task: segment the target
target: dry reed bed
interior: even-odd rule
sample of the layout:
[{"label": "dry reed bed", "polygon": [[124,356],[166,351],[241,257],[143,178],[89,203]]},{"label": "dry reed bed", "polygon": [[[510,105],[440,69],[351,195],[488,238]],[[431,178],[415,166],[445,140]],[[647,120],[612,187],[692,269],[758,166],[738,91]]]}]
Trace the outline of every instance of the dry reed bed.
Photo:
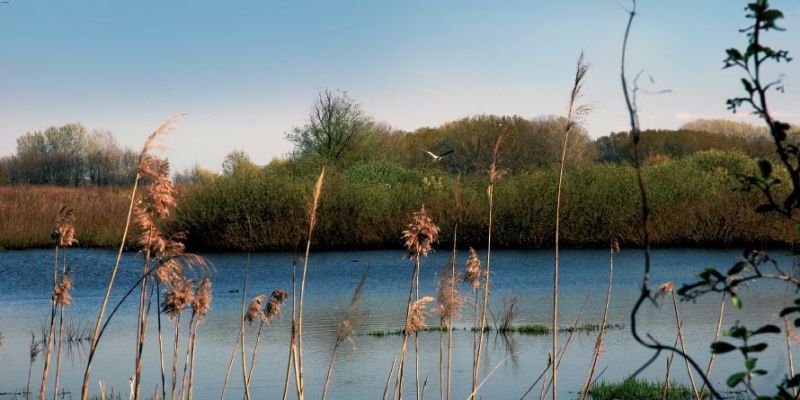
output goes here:
[{"label": "dry reed bed", "polygon": [[76,223],[78,246],[111,247],[118,245],[121,228],[120,221],[124,221],[128,206],[130,187],[84,187],[80,188],[47,186],[0,186],[0,247],[11,248],[52,247],[52,242],[50,236],[53,225],[53,218],[64,205],[69,205],[78,217]]}]

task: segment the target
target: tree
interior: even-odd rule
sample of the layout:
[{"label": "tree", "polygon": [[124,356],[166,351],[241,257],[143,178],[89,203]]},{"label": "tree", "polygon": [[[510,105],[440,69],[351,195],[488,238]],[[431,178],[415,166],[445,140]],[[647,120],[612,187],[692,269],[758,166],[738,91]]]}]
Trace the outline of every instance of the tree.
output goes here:
[{"label": "tree", "polygon": [[309,154],[317,155],[328,161],[336,162],[342,158],[368,135],[374,123],[372,118],[364,113],[359,105],[345,92],[339,91],[335,92],[327,89],[320,92],[309,116],[308,123],[302,127],[295,127],[286,137],[294,144],[297,152],[304,155]]},{"label": "tree", "polygon": [[225,158],[222,165],[223,175],[230,176],[244,172],[248,172],[256,169],[257,167],[251,160],[249,155],[245,152],[240,150],[235,150],[228,154]]}]

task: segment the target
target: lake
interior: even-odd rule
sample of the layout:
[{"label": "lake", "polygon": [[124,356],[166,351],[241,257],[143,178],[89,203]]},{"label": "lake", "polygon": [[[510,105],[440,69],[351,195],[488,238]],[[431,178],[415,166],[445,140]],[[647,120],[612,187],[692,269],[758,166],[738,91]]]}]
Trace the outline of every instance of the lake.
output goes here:
[{"label": "lake", "polygon": [[[355,321],[354,347],[347,343],[338,352],[329,399],[380,399],[391,361],[400,354],[401,336],[370,336],[367,331],[401,329],[405,316],[405,304],[413,265],[402,250],[372,251],[311,252],[306,289],[304,340],[306,392],[310,399],[319,397],[340,318],[366,265],[371,267],[360,306],[362,317]],[[50,314],[53,250],[0,251],[0,330],[6,341],[0,348],[0,392],[11,392],[26,387],[30,330],[38,333]],[[195,394],[198,399],[219,399],[227,364],[239,327],[241,292],[246,254],[213,253],[204,255],[213,263],[214,296],[212,310],[201,324],[198,335]],[[496,314],[503,309],[503,298],[516,294],[520,299],[518,324],[535,323],[549,324],[552,305],[552,250],[500,250],[492,253],[492,308]],[[641,250],[624,250],[615,257],[614,283],[609,322],[625,328],[608,331],[598,370],[604,370],[601,380],[618,381],[637,369],[652,353],[634,342],[629,331],[629,312],[638,295],[643,259]],[[551,343],[551,337],[517,334],[505,336],[488,334],[483,372],[498,367],[480,391],[485,399],[519,399],[544,368]],[[561,251],[560,292],[560,325],[570,326],[585,303],[582,322],[601,322],[607,285],[608,251],[596,249],[574,249]],[[91,392],[98,393],[98,379],[127,397],[129,377],[133,375],[137,299],[131,298],[112,322],[99,347],[93,367]],[[66,321],[90,321],[96,317],[116,253],[110,250],[69,249],[66,254],[74,279],[73,305],[66,307]],[[290,318],[288,312],[265,329],[251,386],[253,398],[278,398],[282,392],[288,349]],[[674,280],[676,287],[709,266],[725,270],[741,256],[740,250],[692,249],[654,250],[652,284]],[[783,326],[777,314],[784,301],[785,286],[761,281],[743,292],[744,307],[740,311],[727,304],[724,328],[738,320],[747,325],[770,323]],[[695,303],[680,303],[688,351],[705,367],[717,320],[719,294],[702,297]],[[274,288],[292,289],[292,253],[253,253],[248,298],[260,292],[269,295]],[[576,398],[588,368],[597,332],[576,334],[558,371],[561,398]],[[453,336],[453,399],[465,398],[470,390],[472,346],[471,307],[466,307],[458,321]],[[659,307],[646,304],[640,321],[642,328],[664,343],[673,343],[677,331],[671,302]],[[421,332],[421,379],[428,378],[426,397],[438,398],[439,332]],[[760,358],[759,365],[772,372],[756,384],[768,392],[784,376],[787,363],[783,335],[771,335],[769,348]],[[79,399],[87,346],[77,346],[67,352],[62,365],[62,387]],[[157,338],[153,321],[145,343],[142,393],[149,397],[160,380]],[[436,280],[450,254],[442,250],[422,260],[420,294],[436,296]],[[125,253],[112,296],[113,305],[141,271],[142,255]],[[732,353],[719,357],[712,378],[721,390],[728,375],[743,369],[740,357]],[[242,398],[243,387],[239,360],[234,365],[226,398]],[[644,377],[663,380],[667,355],[643,372]],[[406,372],[405,398],[411,398],[414,390],[412,345]],[[688,383],[685,366],[676,359],[671,372],[675,379]],[[42,369],[42,356],[33,366],[32,390],[38,392]],[[170,362],[171,334],[165,332],[168,370]],[[248,345],[252,345],[258,324],[248,327]],[[462,267],[467,253],[460,251],[458,268]],[[791,259],[778,257],[782,265],[790,265]],[[436,316],[428,318],[429,325],[438,325]],[[174,324],[167,320],[165,331],[171,332]],[[562,332],[559,341],[563,345],[569,335]],[[179,357],[183,361],[184,340]],[[462,294],[472,293],[463,286]]]}]

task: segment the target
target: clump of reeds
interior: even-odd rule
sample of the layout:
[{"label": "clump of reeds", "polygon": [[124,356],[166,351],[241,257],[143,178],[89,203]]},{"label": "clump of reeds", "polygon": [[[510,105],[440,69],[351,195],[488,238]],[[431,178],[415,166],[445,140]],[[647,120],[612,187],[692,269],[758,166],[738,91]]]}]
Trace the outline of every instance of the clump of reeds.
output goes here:
[{"label": "clump of reeds", "polygon": [[323,388],[322,400],[326,400],[329,386],[332,376],[336,354],[338,349],[342,343],[349,342],[355,346],[353,340],[354,333],[353,322],[357,315],[357,306],[363,292],[370,267],[366,267],[363,272],[358,284],[355,289],[347,310],[338,328],[336,337],[332,351],[329,365]]},{"label": "clump of reeds", "polygon": [[[559,269],[559,250],[561,197],[563,177],[565,166],[569,135],[575,127],[580,125],[582,120],[589,112],[591,108],[587,105],[579,105],[578,101],[582,94],[583,82],[590,66],[584,62],[583,52],[578,58],[572,89],[570,93],[566,125],[564,131],[557,189],[554,242],[554,274],[552,326],[553,324],[552,349],[553,355],[558,353],[558,291]],[[552,364],[552,399],[557,400],[558,372],[558,362]]]},{"label": "clump of reeds", "polygon": [[101,333],[101,327],[110,295],[114,284],[123,252],[126,246],[128,232],[134,207],[137,191],[142,175],[142,171],[147,168],[146,161],[152,150],[160,146],[160,139],[165,133],[169,131],[172,127],[182,115],[175,115],[167,120],[150,135],[145,142],[139,155],[139,165],[131,192],[129,205],[122,236],[116,259],[100,309],[93,333],[81,391],[81,400],[88,400],[91,365]]},{"label": "clump of reeds", "polygon": [[[403,335],[401,353],[398,369],[397,388],[398,399],[402,399],[402,393],[405,364],[405,357],[407,350],[407,339],[413,332],[417,339],[415,348],[418,362],[418,324],[422,319],[415,319],[413,311],[425,303],[416,304],[420,301],[418,284],[419,280],[420,260],[421,256],[427,256],[432,250],[432,244],[438,240],[440,228],[434,222],[423,205],[419,211],[413,213],[411,222],[403,232],[401,237],[408,252],[408,257],[414,261],[414,268],[412,274],[407,304],[405,331]],[[416,388],[417,400],[421,395],[418,364],[417,362],[416,377]]]},{"label": "clump of reeds", "polygon": [[[62,207],[56,217],[51,237],[55,241],[54,252],[53,283],[53,293],[51,297],[51,309],[49,327],[47,334],[47,343],[45,347],[45,356],[39,398],[43,400],[46,390],[51,356],[54,346],[58,346],[56,361],[55,393],[57,394],[57,388],[60,375],[60,359],[63,334],[63,322],[64,306],[72,303],[71,292],[72,280],[68,273],[65,252],[63,256],[60,280],[59,277],[59,247],[65,248],[77,243],[74,224],[75,218],[73,210],[67,207]],[[58,343],[54,342],[57,309],[59,312],[59,328]]]}]

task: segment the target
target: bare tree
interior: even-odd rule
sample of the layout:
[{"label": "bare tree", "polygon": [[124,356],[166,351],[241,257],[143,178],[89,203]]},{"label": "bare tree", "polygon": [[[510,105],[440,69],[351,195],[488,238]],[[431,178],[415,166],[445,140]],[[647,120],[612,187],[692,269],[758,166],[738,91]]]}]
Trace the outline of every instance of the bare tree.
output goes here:
[{"label": "bare tree", "polygon": [[307,124],[302,127],[295,127],[291,132],[287,134],[287,138],[293,143],[300,154],[316,154],[329,161],[338,161],[350,150],[365,138],[370,131],[374,123],[373,119],[362,111],[361,107],[346,92],[326,90],[320,92],[311,110]]}]

